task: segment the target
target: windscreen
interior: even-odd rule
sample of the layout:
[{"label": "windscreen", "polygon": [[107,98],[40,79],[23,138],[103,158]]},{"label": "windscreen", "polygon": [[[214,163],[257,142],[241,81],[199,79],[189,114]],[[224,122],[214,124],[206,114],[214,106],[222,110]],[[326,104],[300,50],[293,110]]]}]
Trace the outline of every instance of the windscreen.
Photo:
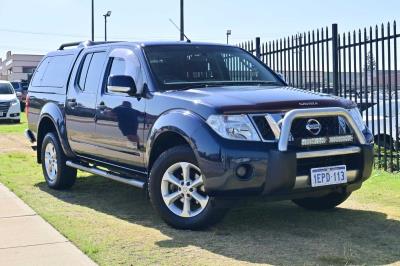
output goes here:
[{"label": "windscreen", "polygon": [[191,88],[200,85],[207,85],[211,86],[220,85],[230,85],[234,86],[246,84],[267,85],[283,85],[283,83],[265,66],[248,53],[239,48],[227,46],[207,45],[162,45],[158,46],[150,46],[145,48],[145,53],[151,69],[157,80],[162,90]]},{"label": "windscreen", "polygon": [[14,91],[12,85],[8,83],[0,83],[0,94],[14,94]]}]

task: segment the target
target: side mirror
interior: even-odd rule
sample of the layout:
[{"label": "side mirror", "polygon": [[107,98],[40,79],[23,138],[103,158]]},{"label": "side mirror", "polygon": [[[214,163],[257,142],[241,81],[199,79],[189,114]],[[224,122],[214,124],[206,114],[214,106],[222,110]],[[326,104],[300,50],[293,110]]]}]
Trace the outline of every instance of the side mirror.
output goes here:
[{"label": "side mirror", "polygon": [[22,95],[22,93],[18,91],[17,90],[16,95],[17,97],[21,97]]},{"label": "side mirror", "polygon": [[110,76],[108,79],[107,88],[109,92],[125,93],[131,95],[136,95],[137,90],[136,85],[134,80],[131,76],[119,75],[113,75],[115,76]]},{"label": "side mirror", "polygon": [[281,73],[277,72],[276,73],[285,83],[286,81],[285,76]]}]

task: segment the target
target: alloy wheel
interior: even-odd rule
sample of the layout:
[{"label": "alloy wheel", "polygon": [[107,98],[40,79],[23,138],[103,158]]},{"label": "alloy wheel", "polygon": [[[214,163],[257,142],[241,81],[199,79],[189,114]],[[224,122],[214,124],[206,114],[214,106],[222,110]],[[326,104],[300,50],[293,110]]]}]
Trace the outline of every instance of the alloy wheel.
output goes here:
[{"label": "alloy wheel", "polygon": [[178,216],[188,218],[196,216],[202,212],[206,207],[209,201],[209,196],[206,195],[204,191],[203,175],[198,167],[188,162],[178,162],[169,167],[165,172],[162,178],[161,187],[161,191],[162,197],[168,209]]},{"label": "alloy wheel", "polygon": [[53,144],[54,143],[49,142],[46,146],[45,151],[45,166],[47,174],[48,177],[50,181],[54,181],[57,175],[57,155],[55,147]]}]

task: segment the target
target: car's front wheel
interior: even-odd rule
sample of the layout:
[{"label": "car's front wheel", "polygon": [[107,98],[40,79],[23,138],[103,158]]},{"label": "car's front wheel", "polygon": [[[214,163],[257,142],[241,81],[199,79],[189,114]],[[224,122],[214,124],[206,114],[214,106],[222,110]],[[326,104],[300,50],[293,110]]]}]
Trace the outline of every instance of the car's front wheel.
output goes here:
[{"label": "car's front wheel", "polygon": [[41,150],[41,154],[42,168],[45,179],[47,184],[50,188],[59,189],[66,189],[71,187],[75,182],[77,174],[77,170],[73,168],[66,166],[66,157],[63,151],[60,143],[57,137],[53,132],[48,132],[45,136],[42,143]]},{"label": "car's front wheel", "polygon": [[187,146],[179,146],[170,149],[161,154],[154,164],[150,173],[149,186],[149,195],[154,208],[156,209],[164,221],[175,228],[184,229],[200,229],[211,225],[222,219],[228,208],[221,200],[207,195],[204,190],[204,176],[199,168],[192,150]]},{"label": "car's front wheel", "polygon": [[346,192],[341,193],[337,192],[336,192],[320,197],[307,198],[299,199],[294,199],[293,202],[299,206],[300,206],[306,209],[313,210],[325,210],[332,209],[344,202],[351,194],[350,192],[346,193]]}]

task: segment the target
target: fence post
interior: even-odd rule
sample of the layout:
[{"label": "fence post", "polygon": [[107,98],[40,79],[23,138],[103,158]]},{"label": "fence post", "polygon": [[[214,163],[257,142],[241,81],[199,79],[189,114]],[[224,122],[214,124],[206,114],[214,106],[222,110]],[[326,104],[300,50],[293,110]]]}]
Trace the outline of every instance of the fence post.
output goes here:
[{"label": "fence post", "polygon": [[260,37],[256,37],[255,41],[256,39],[255,45],[256,45],[255,49],[256,47],[256,57],[260,59],[261,59],[261,46]]},{"label": "fence post", "polygon": [[333,84],[334,94],[338,96],[339,80],[338,81],[339,74],[338,55],[338,45],[339,47],[338,40],[338,26],[335,22],[335,24],[332,24],[332,58],[333,78]]}]

